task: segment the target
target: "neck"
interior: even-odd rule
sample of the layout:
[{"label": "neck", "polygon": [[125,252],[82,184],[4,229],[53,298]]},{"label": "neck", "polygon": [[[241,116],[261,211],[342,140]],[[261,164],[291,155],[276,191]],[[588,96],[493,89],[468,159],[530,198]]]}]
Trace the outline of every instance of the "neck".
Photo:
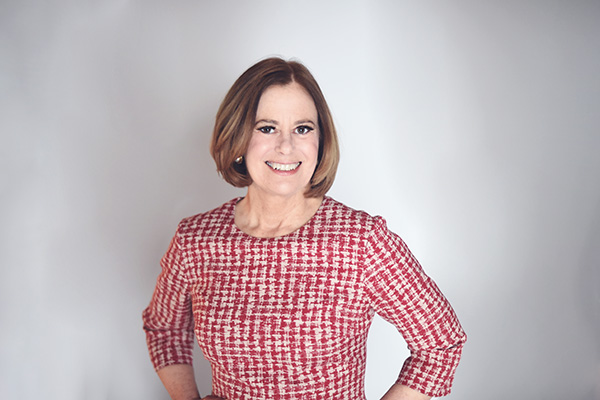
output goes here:
[{"label": "neck", "polygon": [[262,196],[249,188],[246,197],[239,202],[236,208],[235,219],[235,223],[241,230],[250,235],[258,237],[274,237],[286,235],[296,230],[305,224],[315,213],[318,209],[323,199],[322,197],[316,198],[307,198],[302,194],[298,196],[289,197],[267,196]]}]

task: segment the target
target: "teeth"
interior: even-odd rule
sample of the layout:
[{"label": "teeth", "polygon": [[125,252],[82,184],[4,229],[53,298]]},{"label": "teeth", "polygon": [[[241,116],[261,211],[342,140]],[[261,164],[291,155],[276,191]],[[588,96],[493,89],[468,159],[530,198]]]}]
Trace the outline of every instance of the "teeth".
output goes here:
[{"label": "teeth", "polygon": [[299,162],[291,164],[283,164],[272,162],[267,161],[266,164],[272,168],[276,170],[283,171],[290,171],[294,170],[300,166],[301,162]]}]

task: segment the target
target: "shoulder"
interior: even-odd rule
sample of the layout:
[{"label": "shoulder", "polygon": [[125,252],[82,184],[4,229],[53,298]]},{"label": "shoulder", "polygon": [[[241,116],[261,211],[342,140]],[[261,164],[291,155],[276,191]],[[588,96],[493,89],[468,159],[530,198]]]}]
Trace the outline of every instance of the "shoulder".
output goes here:
[{"label": "shoulder", "polygon": [[182,219],[178,227],[177,233],[181,236],[205,236],[220,230],[226,227],[230,227],[233,222],[235,207],[236,203],[241,199],[235,198],[223,204],[216,208],[206,212],[198,214]]},{"label": "shoulder", "polygon": [[373,216],[365,211],[352,208],[330,197],[325,197],[323,204],[321,213],[323,220],[322,222],[325,227],[336,228],[344,231],[348,233],[355,233],[361,236],[369,235],[373,231],[382,226],[385,227],[385,220],[379,216]]}]

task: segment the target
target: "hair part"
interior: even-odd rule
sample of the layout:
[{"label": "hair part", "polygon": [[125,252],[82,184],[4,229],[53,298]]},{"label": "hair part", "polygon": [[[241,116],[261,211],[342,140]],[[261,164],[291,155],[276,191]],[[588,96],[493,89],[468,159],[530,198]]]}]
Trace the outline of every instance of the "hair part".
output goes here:
[{"label": "hair part", "polygon": [[237,79],[226,95],[217,112],[210,148],[210,152],[216,164],[218,172],[227,182],[236,187],[245,187],[251,184],[252,180],[245,166],[245,161],[238,165],[235,160],[246,153],[254,127],[258,105],[262,95],[267,88],[279,85],[284,86],[295,82],[304,88],[313,99],[318,115],[319,141],[318,162],[310,182],[310,186],[305,193],[305,197],[321,197],[330,189],[334,181],[339,161],[339,146],[336,131],[330,111],[320,87],[308,69],[301,63],[294,61],[286,61],[277,57],[271,57],[263,60],[253,65]]}]

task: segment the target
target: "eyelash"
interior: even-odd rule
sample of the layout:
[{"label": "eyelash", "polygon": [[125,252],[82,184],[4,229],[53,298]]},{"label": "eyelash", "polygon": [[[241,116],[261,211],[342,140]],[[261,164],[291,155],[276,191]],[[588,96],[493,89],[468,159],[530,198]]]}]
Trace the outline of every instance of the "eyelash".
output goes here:
[{"label": "eyelash", "polygon": [[266,134],[270,133],[274,133],[272,132],[276,129],[272,126],[264,126],[257,129],[257,130],[261,132]]},{"label": "eyelash", "polygon": [[[295,130],[295,132],[301,135],[304,135],[309,133],[314,130],[314,129],[308,126],[304,126],[304,125],[302,126],[298,126]],[[304,131],[304,133],[302,133],[296,132],[300,129],[303,129]]]},{"label": "eyelash", "polygon": [[[294,132],[300,135],[305,135],[314,130],[314,128],[308,126],[302,125],[303,126],[299,126],[294,129]],[[257,130],[265,134],[275,133],[274,132],[276,128],[272,126],[264,126],[257,129]],[[298,132],[298,130],[302,130],[305,132]]]}]

